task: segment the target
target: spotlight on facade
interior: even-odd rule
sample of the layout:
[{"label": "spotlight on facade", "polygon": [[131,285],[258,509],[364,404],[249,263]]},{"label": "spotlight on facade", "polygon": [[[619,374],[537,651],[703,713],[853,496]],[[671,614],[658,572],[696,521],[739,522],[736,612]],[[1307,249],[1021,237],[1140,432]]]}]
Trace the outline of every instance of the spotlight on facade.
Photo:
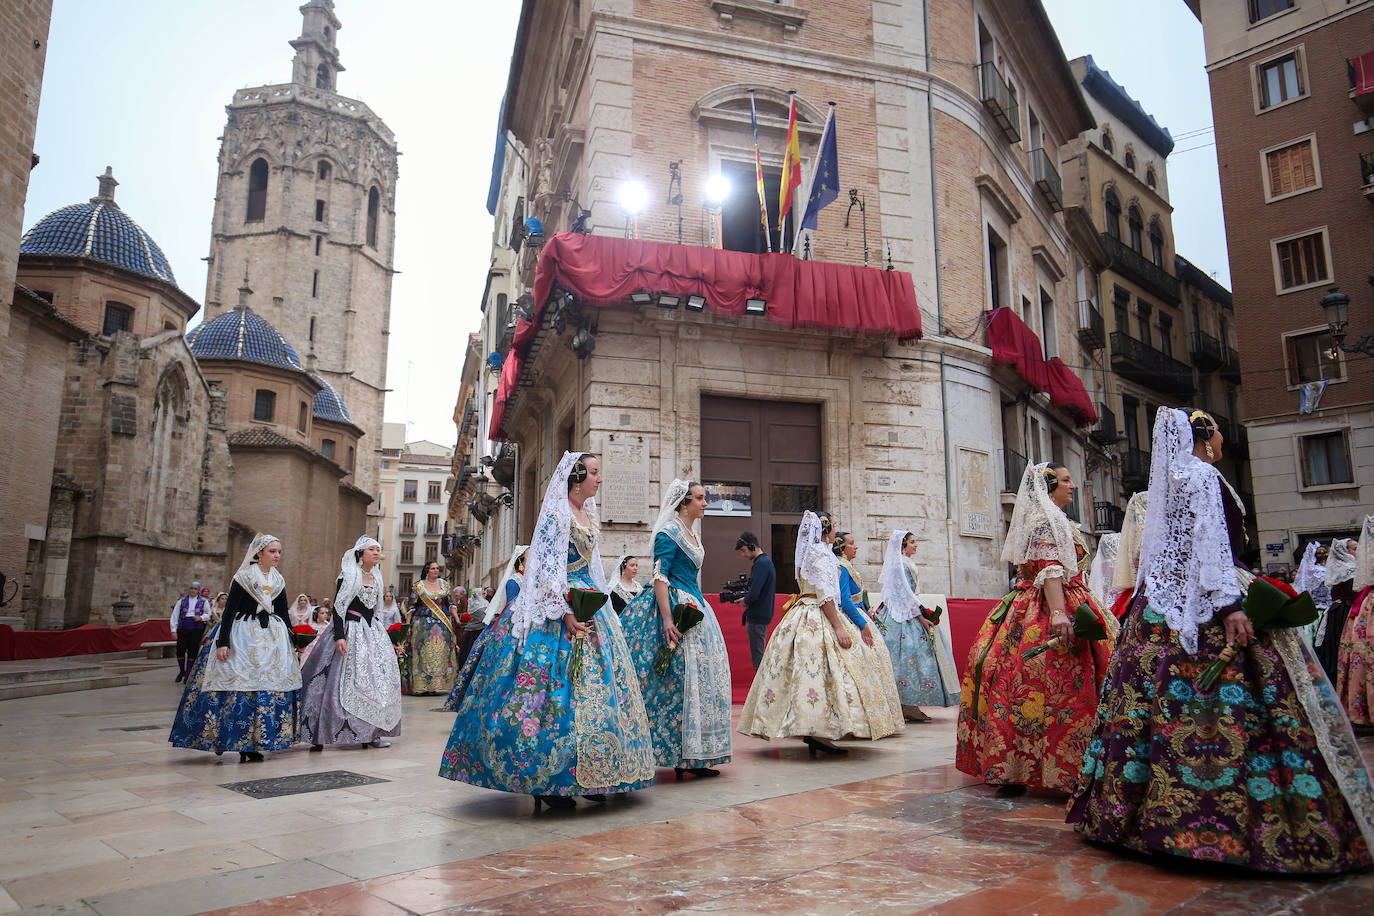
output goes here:
[{"label": "spotlight on facade", "polygon": [[681,301],[681,296],[667,292],[659,292],[657,299],[657,305],[663,309],[677,309]]},{"label": "spotlight on facade", "polygon": [[573,352],[579,359],[584,359],[592,353],[596,346],[595,337],[589,329],[584,327],[575,334],[570,345]]},{"label": "spotlight on facade", "polygon": [[636,216],[644,210],[648,202],[648,193],[644,185],[636,181],[628,181],[620,187],[618,196],[621,209],[630,216]]},{"label": "spotlight on facade", "polygon": [[748,298],[746,302],[745,314],[750,315],[761,316],[766,313],[766,301],[761,298]]},{"label": "spotlight on facade", "polygon": [[729,179],[721,174],[714,174],[707,179],[704,190],[707,203],[714,207],[720,207],[728,197],[731,189]]},{"label": "spotlight on facade", "polygon": [[687,310],[695,312],[702,312],[706,303],[704,296],[697,294],[693,294],[688,296],[685,306]]},{"label": "spotlight on facade", "polygon": [[630,293],[630,301],[637,306],[643,306],[651,304],[654,300],[653,294],[646,290],[641,290]]}]

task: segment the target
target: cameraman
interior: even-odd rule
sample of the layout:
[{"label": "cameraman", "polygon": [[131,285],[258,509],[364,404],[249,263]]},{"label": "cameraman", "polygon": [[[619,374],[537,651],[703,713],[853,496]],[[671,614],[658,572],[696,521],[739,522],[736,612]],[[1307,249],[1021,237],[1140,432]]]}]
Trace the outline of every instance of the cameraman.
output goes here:
[{"label": "cameraman", "polygon": [[757,536],[747,530],[738,537],[735,550],[752,562],[749,590],[744,600],[745,608],[744,619],[749,641],[752,665],[756,671],[760,665],[766,643],[768,630],[775,610],[776,584],[776,570],[773,562],[761,549]]}]

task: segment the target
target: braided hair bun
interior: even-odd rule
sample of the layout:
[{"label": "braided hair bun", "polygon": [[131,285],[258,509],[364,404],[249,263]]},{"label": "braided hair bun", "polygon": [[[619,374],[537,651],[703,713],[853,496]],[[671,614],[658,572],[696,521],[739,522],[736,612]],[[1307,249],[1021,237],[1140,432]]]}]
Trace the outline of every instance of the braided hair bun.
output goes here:
[{"label": "braided hair bun", "polygon": [[1202,410],[1194,410],[1188,415],[1195,442],[1208,442],[1216,435],[1218,428],[1214,419]]}]

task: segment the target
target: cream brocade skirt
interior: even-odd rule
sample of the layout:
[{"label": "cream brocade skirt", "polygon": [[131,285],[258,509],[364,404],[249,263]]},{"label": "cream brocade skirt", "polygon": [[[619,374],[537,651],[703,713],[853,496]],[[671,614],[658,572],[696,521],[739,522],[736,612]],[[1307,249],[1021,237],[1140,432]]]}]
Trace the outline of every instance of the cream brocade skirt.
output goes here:
[{"label": "cream brocade skirt", "polygon": [[903,729],[903,718],[890,656],[880,634],[876,635],[873,648],[864,645],[858,629],[844,616],[840,620],[851,638],[851,648],[842,649],[815,596],[801,597],[788,612],[770,638],[741,714],[739,732],[769,739],[795,736],[881,738]]}]

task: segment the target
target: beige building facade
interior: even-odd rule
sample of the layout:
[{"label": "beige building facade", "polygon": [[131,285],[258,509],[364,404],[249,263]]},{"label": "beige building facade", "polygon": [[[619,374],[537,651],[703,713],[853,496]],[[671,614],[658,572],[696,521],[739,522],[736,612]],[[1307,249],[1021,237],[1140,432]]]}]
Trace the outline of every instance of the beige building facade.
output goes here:
[{"label": "beige building facade", "polygon": [[429,561],[438,561],[442,567],[447,564],[440,552],[448,513],[447,483],[453,458],[453,448],[424,440],[405,442],[396,463],[397,480],[399,491],[396,506],[396,520],[389,539],[383,539],[384,552],[390,556],[391,583],[396,587],[398,596],[409,595],[412,584],[420,579],[423,567]]}]

